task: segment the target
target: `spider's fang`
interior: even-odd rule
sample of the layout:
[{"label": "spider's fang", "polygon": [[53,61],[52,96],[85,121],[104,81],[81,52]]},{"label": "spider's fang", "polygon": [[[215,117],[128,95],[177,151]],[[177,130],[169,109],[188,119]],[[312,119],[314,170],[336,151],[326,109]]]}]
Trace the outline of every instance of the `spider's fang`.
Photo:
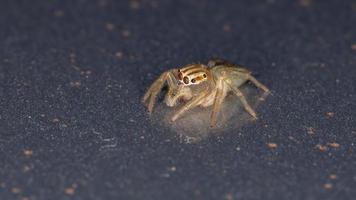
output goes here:
[{"label": "spider's fang", "polygon": [[178,75],[179,80],[182,80],[183,76],[183,75],[180,71]]},{"label": "spider's fang", "polygon": [[189,84],[189,78],[185,76],[183,79],[183,81],[185,84]]}]

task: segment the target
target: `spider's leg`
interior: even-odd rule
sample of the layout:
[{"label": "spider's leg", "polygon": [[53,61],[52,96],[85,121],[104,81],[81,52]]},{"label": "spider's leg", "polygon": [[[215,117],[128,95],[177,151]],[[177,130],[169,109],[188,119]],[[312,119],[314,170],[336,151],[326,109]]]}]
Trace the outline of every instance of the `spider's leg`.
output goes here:
[{"label": "spider's leg", "polygon": [[210,126],[213,127],[216,125],[217,119],[218,114],[221,107],[221,105],[225,97],[226,85],[224,84],[222,79],[219,79],[217,82],[217,91],[215,95],[213,107],[213,110],[211,114],[210,121]]},{"label": "spider's leg", "polygon": [[257,119],[257,117],[256,113],[251,107],[248,103],[245,97],[242,92],[237,88],[239,87],[235,87],[230,84],[226,81],[224,81],[231,89],[234,93],[237,97],[238,96],[245,109],[253,118]]},{"label": "spider's leg", "polygon": [[151,112],[152,112],[157,96],[160,91],[169,77],[172,73],[172,71],[169,71],[162,73],[160,77],[153,83],[145,94],[143,98],[143,102],[146,102],[149,98],[148,107],[148,111]]},{"label": "spider's leg", "polygon": [[170,71],[167,75],[168,92],[168,94],[170,94],[172,93],[172,90],[176,89],[178,86],[177,82],[174,75],[172,71]]},{"label": "spider's leg", "polygon": [[266,92],[267,92],[271,91],[264,85],[257,80],[251,75],[250,74],[246,74],[246,78],[254,84],[259,88]]},{"label": "spider's leg", "polygon": [[168,91],[165,97],[165,101],[166,105],[171,107],[176,105],[176,102],[177,100],[180,96],[177,95],[177,91],[183,91],[184,88],[182,88],[183,86],[179,84],[176,78],[174,73],[169,73],[168,76],[167,81],[168,87]]},{"label": "spider's leg", "polygon": [[171,120],[174,121],[179,118],[182,114],[188,110],[193,108],[200,104],[203,99],[209,94],[209,90],[205,90],[207,91],[204,91],[199,95],[195,97],[184,105],[183,107],[174,114]]},{"label": "spider's leg", "polygon": [[208,65],[208,67],[212,68],[213,67],[220,65],[230,66],[234,66],[233,64],[226,60],[218,58],[213,59],[209,60]]}]

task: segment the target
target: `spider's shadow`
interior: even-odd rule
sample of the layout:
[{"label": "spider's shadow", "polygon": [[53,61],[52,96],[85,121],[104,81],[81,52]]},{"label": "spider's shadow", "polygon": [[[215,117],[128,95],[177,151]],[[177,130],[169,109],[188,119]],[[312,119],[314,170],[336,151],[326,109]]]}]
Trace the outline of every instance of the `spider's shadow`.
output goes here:
[{"label": "spider's shadow", "polygon": [[[243,126],[254,121],[252,117],[246,112],[238,98],[230,93],[225,99],[219,114],[217,126],[213,128],[210,127],[210,118],[212,107],[202,108],[204,107],[198,107],[188,111],[174,122],[169,121],[173,115],[182,105],[179,105],[175,107],[168,107],[162,102],[162,98],[159,98],[152,119],[155,119],[153,123],[167,127],[180,136],[184,142],[195,143],[211,135],[217,135],[229,131],[234,131]],[[261,92],[257,89],[248,85],[247,85],[240,88],[251,106],[258,114],[257,106],[266,98],[266,93]],[[162,91],[163,95],[166,91]]]}]

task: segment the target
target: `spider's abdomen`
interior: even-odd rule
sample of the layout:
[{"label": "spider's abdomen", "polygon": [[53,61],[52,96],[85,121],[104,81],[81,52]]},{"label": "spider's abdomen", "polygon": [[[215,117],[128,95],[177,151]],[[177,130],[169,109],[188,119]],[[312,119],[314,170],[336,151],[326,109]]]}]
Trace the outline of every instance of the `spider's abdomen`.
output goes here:
[{"label": "spider's abdomen", "polygon": [[247,80],[248,75],[251,73],[249,70],[243,68],[235,67],[218,66],[211,69],[211,72],[214,77],[215,80],[218,80],[219,78],[223,78],[225,82],[226,82],[233,86],[238,87],[244,84]]}]

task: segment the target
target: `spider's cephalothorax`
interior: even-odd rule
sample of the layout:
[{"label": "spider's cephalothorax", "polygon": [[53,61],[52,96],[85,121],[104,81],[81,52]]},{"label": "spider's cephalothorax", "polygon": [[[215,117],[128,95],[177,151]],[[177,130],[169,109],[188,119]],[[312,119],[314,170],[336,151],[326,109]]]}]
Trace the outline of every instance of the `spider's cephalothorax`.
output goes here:
[{"label": "spider's cephalothorax", "polygon": [[[239,97],[241,102],[246,110],[252,117],[257,118],[255,112],[247,102],[243,94],[238,88],[246,82],[250,81],[266,92],[270,90],[254,78],[248,70],[237,66],[223,60],[210,60],[207,66],[202,64],[191,64],[179,69],[174,69],[164,72],[151,86],[143,97],[143,102],[148,101],[148,109],[151,113],[158,94],[167,81],[168,87],[168,92],[165,98],[165,101],[168,106],[176,106],[179,99],[182,99],[188,102],[180,108],[172,118],[173,122],[185,112],[197,106],[207,107],[213,105],[213,110],[211,116],[210,125],[215,126],[217,118],[218,112],[224,99],[229,92],[232,92]],[[202,83],[209,83],[207,84],[200,84]]]},{"label": "spider's cephalothorax", "polygon": [[178,78],[179,82],[185,85],[199,84],[202,82],[207,80],[208,76],[208,70],[206,66],[201,64],[192,64],[180,69],[178,69]]}]

